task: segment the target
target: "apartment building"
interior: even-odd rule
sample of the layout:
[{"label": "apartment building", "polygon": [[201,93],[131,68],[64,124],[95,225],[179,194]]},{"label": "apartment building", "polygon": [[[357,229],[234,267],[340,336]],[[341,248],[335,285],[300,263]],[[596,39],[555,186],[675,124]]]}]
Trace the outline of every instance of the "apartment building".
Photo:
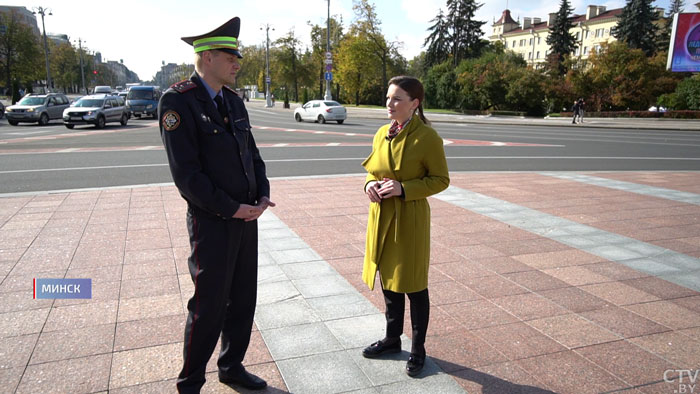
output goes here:
[{"label": "apartment building", "polygon": [[[531,17],[524,17],[521,23],[512,18],[510,10],[506,9],[502,13],[501,18],[493,23],[493,34],[488,37],[491,42],[500,41],[504,44],[505,48],[520,54],[531,66],[537,68],[544,64],[550,49],[546,41],[549,34],[549,30],[556,18],[556,13],[550,13],[548,19],[543,22],[541,18]],[[585,59],[603,43],[617,40],[613,34],[619,18],[622,12],[622,8],[607,10],[605,6],[588,5],[585,15],[573,15],[570,19],[574,25],[570,31],[575,37],[577,46],[573,55]],[[663,9],[657,8],[657,12],[663,13]]]}]

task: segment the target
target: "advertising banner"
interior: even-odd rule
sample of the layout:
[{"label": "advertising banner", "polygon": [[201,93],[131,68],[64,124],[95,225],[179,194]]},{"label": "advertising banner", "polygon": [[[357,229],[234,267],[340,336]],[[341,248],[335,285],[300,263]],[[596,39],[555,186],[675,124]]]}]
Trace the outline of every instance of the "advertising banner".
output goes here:
[{"label": "advertising banner", "polygon": [[667,64],[667,69],[673,72],[696,72],[700,71],[700,13],[679,13],[674,16],[670,46]]}]

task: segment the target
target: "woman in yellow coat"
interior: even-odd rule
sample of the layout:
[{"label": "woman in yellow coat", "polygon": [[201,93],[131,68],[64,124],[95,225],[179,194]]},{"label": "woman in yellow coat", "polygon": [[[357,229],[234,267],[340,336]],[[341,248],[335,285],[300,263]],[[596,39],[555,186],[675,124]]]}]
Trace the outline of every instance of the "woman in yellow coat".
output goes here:
[{"label": "woman in yellow coat", "polygon": [[365,192],[370,201],[363,274],[363,279],[370,289],[374,289],[375,279],[378,270],[385,301],[387,325],[385,338],[374,343],[363,350],[363,357],[375,358],[388,353],[401,352],[400,336],[403,331],[405,293],[409,296],[412,327],[412,347],[405,371],[411,376],[416,376],[423,368],[426,353],[424,346],[429,317],[428,276],[430,253],[430,208],[426,198],[447,188],[449,184],[449,176],[442,139],[429,124],[423,113],[424,90],[421,82],[412,77],[401,76],[392,78],[389,82],[386,105],[391,124],[381,127],[374,137],[372,154],[362,163],[368,173],[365,185]]}]

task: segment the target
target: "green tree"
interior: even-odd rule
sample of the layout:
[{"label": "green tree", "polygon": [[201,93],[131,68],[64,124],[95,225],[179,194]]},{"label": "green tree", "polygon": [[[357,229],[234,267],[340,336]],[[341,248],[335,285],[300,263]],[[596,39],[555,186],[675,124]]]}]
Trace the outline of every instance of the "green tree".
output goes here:
[{"label": "green tree", "polygon": [[4,78],[6,88],[11,88],[14,80],[17,84],[22,84],[30,87],[32,82],[38,79],[44,79],[47,77],[40,78],[41,70],[44,66],[43,54],[39,47],[38,37],[34,35],[28,25],[21,22],[21,16],[14,10],[7,13],[0,13],[0,26],[4,27],[0,32],[0,69]]},{"label": "green tree", "polygon": [[381,82],[382,87],[386,87],[388,80],[387,72],[388,73],[392,55],[396,55],[398,43],[387,41],[381,31],[381,22],[376,15],[375,6],[367,0],[353,0],[353,11],[355,12],[356,20],[352,27],[357,32],[365,37],[368,45],[365,49],[378,58],[381,63]]},{"label": "green tree", "polygon": [[[318,83],[318,93],[317,98],[323,98],[325,91],[325,82],[324,73],[326,72],[325,55],[327,48],[328,38],[330,38],[330,48],[332,53],[336,54],[344,35],[342,23],[343,23],[342,16],[332,16],[327,24],[317,25],[312,25],[309,20],[307,23],[311,28],[311,52],[308,61],[312,68],[314,75],[313,80]],[[330,35],[327,34],[327,25],[330,24]],[[334,64],[332,69],[336,69]],[[332,86],[334,81],[330,81]]]},{"label": "green tree", "polygon": [[294,88],[294,101],[298,101],[299,96],[298,92],[299,86],[299,51],[298,47],[301,45],[301,41],[295,37],[293,30],[290,30],[287,35],[282,37],[275,41],[275,45],[280,49],[277,53],[276,59],[282,79],[281,84],[285,87],[285,91],[289,90],[289,84]]},{"label": "green tree", "polygon": [[50,61],[51,73],[54,86],[63,89],[64,93],[68,93],[68,91],[73,91],[73,87],[80,84],[79,58],[75,48],[68,43],[63,43],[57,45],[52,42],[50,44]]},{"label": "green tree", "polygon": [[487,52],[479,58],[464,60],[457,69],[457,81],[462,99],[460,107],[464,109],[492,109],[499,110],[510,109],[507,96],[511,82],[518,76],[517,70],[527,67],[525,61],[516,53],[509,51],[507,52]]},{"label": "green tree", "polygon": [[684,4],[683,0],[672,0],[668,12],[662,22],[660,27],[657,41],[656,46],[658,49],[667,51],[669,50],[672,30],[672,26],[674,15],[683,11]]},{"label": "green tree", "polygon": [[335,66],[337,71],[337,80],[339,84],[343,86],[344,92],[347,96],[349,102],[353,100],[356,106],[366,101],[367,91],[380,89],[383,96],[386,87],[381,85],[381,73],[378,71],[381,66],[378,58],[367,53],[366,47],[369,43],[366,36],[358,34],[353,34],[349,33],[345,37],[337,50]]},{"label": "green tree", "polygon": [[240,49],[242,57],[244,58],[240,59],[241,68],[237,76],[237,86],[257,85],[259,91],[264,91],[265,86],[264,82],[266,66],[265,55],[265,45],[243,45]]},{"label": "green tree", "polygon": [[512,110],[524,112],[528,115],[533,116],[540,116],[545,114],[547,108],[545,90],[545,79],[542,71],[536,70],[530,67],[516,67],[511,69],[508,75],[509,81],[505,98],[507,107]]},{"label": "green tree", "polygon": [[614,35],[619,40],[627,43],[630,48],[637,49],[641,49],[648,56],[653,55],[656,51],[656,47],[657,27],[655,23],[658,19],[657,15],[652,4],[652,0],[628,0],[620,16]]},{"label": "green tree", "polygon": [[423,46],[427,45],[427,49],[425,53],[425,64],[429,67],[444,62],[450,54],[451,48],[450,29],[449,22],[441,9],[440,8],[438,15],[429,22],[434,24],[427,29],[430,33],[424,42]]},{"label": "green tree", "polygon": [[589,59],[592,68],[588,69],[591,92],[588,102],[590,107],[600,110],[622,110],[626,109],[643,110],[656,103],[657,97],[665,93],[669,93],[674,91],[680,77],[666,70],[666,53],[662,52],[649,59],[641,49],[633,49],[620,42],[614,42],[609,44],[604,44],[599,51],[593,54]]},{"label": "green tree", "polygon": [[483,45],[481,38],[483,35],[482,26],[485,22],[474,19],[476,11],[484,4],[479,4],[474,0],[447,0],[447,7],[448,11],[447,18],[452,31],[450,37],[452,44],[452,55],[455,68],[463,58],[477,57]]},{"label": "green tree", "polygon": [[553,24],[549,29],[549,33],[546,39],[547,44],[550,46],[549,62],[550,68],[560,74],[564,74],[566,71],[564,64],[565,57],[570,55],[577,47],[575,37],[569,32],[573,26],[570,16],[573,9],[570,5],[568,0],[562,0]]},{"label": "green tree", "polygon": [[696,74],[695,76],[682,80],[678,85],[673,95],[674,99],[670,106],[678,110],[700,110],[700,78]]}]

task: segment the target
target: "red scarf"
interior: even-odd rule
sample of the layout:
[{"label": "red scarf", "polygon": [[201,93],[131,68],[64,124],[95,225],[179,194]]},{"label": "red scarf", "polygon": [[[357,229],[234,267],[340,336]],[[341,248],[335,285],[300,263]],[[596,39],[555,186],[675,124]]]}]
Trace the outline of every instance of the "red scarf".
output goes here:
[{"label": "red scarf", "polygon": [[393,120],[387,133],[386,140],[390,141],[398,135],[406,126],[410,121],[411,119],[410,117],[405,123],[401,124],[400,124],[395,120]]}]

